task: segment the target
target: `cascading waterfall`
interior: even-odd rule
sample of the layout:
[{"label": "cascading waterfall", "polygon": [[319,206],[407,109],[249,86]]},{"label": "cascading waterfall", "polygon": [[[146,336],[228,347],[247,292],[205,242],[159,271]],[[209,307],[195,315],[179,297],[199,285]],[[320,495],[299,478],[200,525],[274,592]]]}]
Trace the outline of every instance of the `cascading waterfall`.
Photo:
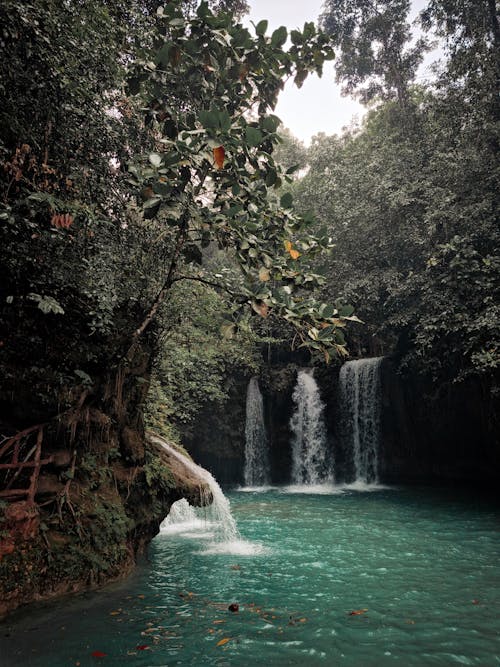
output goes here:
[{"label": "cascading waterfall", "polygon": [[343,416],[345,440],[352,448],[355,481],[369,483],[378,482],[378,460],[380,417],[380,365],[383,357],[347,361],[341,368],[339,377],[341,404],[341,412]]},{"label": "cascading waterfall", "polygon": [[313,375],[313,370],[299,370],[297,378],[297,383],[292,397],[296,407],[290,422],[290,427],[292,431],[292,483],[297,484],[313,485],[332,481],[333,475],[328,460],[327,433],[323,415],[325,406],[320,397],[319,389]]},{"label": "cascading waterfall", "polygon": [[270,471],[268,449],[268,442],[264,420],[263,401],[257,378],[251,377],[247,391],[245,437],[245,455],[244,478],[245,486],[264,486],[270,483]]},{"label": "cascading waterfall", "polygon": [[202,521],[209,524],[215,541],[224,543],[239,540],[240,536],[228,501],[214,477],[206,470],[181,454],[160,437],[151,435],[151,440],[163,447],[172,457],[176,459],[189,470],[205,482],[209,490],[206,494],[207,504],[200,508],[192,508],[184,499],[173,504],[169,515],[163,523],[162,528],[191,522],[195,520]]}]

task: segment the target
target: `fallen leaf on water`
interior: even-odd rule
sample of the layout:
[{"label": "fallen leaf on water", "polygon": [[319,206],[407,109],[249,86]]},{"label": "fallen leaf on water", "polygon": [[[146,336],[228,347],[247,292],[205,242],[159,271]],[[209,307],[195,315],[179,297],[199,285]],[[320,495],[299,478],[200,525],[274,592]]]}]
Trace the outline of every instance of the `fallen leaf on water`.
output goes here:
[{"label": "fallen leaf on water", "polygon": [[107,654],[101,651],[97,650],[91,653],[91,656],[97,658],[101,658],[107,656]]},{"label": "fallen leaf on water", "polygon": [[228,608],[229,611],[234,612],[238,612],[239,610],[239,605],[236,603],[231,603]]},{"label": "fallen leaf on water", "polygon": [[405,621],[407,622],[405,623],[410,624],[415,624],[415,621],[410,619],[409,619]]},{"label": "fallen leaf on water", "polygon": [[136,650],[141,651],[148,650],[150,647],[147,645],[138,645],[137,647],[136,645]]},{"label": "fallen leaf on water", "polygon": [[477,599],[473,599],[472,602],[472,604],[476,605],[480,604],[479,600]]},{"label": "fallen leaf on water", "polygon": [[115,616],[120,614],[120,611],[118,610],[114,610],[112,611],[111,611],[109,615]]},{"label": "fallen leaf on water", "polygon": [[303,623],[307,621],[307,618],[303,617],[305,618],[301,618],[300,617],[299,622]]},{"label": "fallen leaf on water", "polygon": [[136,596],[140,599],[145,599],[145,595],[144,594],[140,594]]},{"label": "fallen leaf on water", "polygon": [[222,646],[228,643],[228,642],[232,639],[227,637],[222,639],[218,642],[217,642],[216,646]]},{"label": "fallen leaf on water", "polygon": [[215,620],[214,619],[213,624],[221,624],[227,622],[224,620]]},{"label": "fallen leaf on water", "polygon": [[367,612],[369,610],[367,609],[362,609],[360,610],[355,610],[348,613],[348,615],[352,616],[361,615]]},{"label": "fallen leaf on water", "polygon": [[232,564],[231,569],[234,570],[238,571],[242,569],[240,565],[233,565]]}]

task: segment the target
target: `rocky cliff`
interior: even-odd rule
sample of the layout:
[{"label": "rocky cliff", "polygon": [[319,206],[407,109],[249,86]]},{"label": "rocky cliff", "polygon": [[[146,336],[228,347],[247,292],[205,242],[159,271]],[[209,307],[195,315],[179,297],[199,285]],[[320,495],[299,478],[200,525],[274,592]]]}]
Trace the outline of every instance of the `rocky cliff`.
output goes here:
[{"label": "rocky cliff", "polygon": [[[200,505],[206,483],[191,473],[152,440],[141,437],[140,433],[129,430],[125,436],[129,447],[140,448],[135,461],[123,462],[108,433],[100,440],[89,438],[92,446],[83,451],[45,448],[43,454],[46,463],[41,469],[33,497],[13,498],[5,494],[0,530],[0,616],[26,603],[90,589],[126,576],[135,565],[136,560],[159,530],[159,526],[176,500],[185,497],[191,504]],[[89,429],[102,428],[104,415],[89,415]]]}]

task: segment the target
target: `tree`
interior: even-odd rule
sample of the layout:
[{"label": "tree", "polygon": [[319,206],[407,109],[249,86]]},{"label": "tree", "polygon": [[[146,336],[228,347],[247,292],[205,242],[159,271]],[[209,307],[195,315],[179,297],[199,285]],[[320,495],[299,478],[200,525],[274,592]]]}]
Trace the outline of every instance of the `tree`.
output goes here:
[{"label": "tree", "polygon": [[335,45],[339,46],[340,52],[335,65],[338,80],[344,83],[344,92],[349,94],[357,93],[363,102],[368,102],[376,98],[384,100],[397,99],[401,107],[406,110],[409,102],[409,85],[413,82],[417,68],[420,64],[427,45],[425,40],[421,37],[411,46],[411,33],[408,18],[411,0],[379,0],[375,2],[368,0],[326,0],[320,20],[321,27],[331,35]]},{"label": "tree", "polygon": [[[247,302],[259,316],[265,317],[273,310],[295,325],[303,344],[321,350],[325,345],[343,354],[344,338],[335,330],[343,324],[334,309],[324,306],[316,312],[311,300],[291,298],[295,289],[310,289],[322,280],[317,274],[297,269],[307,267],[306,261],[328,245],[327,237],[316,239],[306,233],[311,221],[293,215],[291,195],[273,196],[283,182],[291,179],[272,158],[273,147],[280,140],[277,132],[280,120],[272,114],[284,76],[293,76],[301,85],[310,70],[321,73],[323,61],[333,55],[326,37],[307,23],[303,33],[293,31],[291,49],[283,51],[288,31],[282,26],[267,37],[267,21],[257,24],[255,40],[246,28],[224,15],[215,16],[203,2],[198,9],[197,16],[187,25],[177,4],[173,3],[158,13],[165,24],[159,34],[164,36],[154,59],[140,62],[128,85],[138,92],[142,84],[150,96],[150,118],[158,133],[158,149],[149,155],[149,165],[134,165],[129,168],[146,200],[144,206],[148,216],[163,216],[173,247],[162,288],[134,335],[137,340],[154,318],[174,282],[181,261],[191,265],[201,264],[203,247],[214,241],[222,248],[234,248],[245,277],[234,300],[243,307]],[[195,273],[184,278],[204,279]],[[252,112],[259,114],[252,120]],[[306,335],[301,330],[305,323]]]}]

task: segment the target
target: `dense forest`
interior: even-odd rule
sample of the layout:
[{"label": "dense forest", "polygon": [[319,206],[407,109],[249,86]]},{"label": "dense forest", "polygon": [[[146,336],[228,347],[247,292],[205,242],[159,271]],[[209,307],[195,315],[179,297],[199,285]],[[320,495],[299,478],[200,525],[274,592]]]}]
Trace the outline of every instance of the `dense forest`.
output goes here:
[{"label": "dense forest", "polygon": [[[233,388],[276,359],[309,359],[318,367],[336,366],[349,356],[390,355],[399,375],[415,377],[433,401],[464,386],[481,396],[490,432],[495,432],[494,410],[498,403],[499,327],[498,186],[500,30],[495,0],[430,0],[418,19],[417,40],[409,20],[410,0],[354,1],[326,0],[321,17],[300,29],[268,31],[267,20],[244,28],[245,3],[138,0],[125,4],[112,1],[1,0],[0,75],[0,307],[2,326],[0,349],[0,574],[5,603],[0,613],[32,599],[81,589],[124,575],[153,536],[173,501],[185,495],[198,502],[194,483],[177,477],[171,463],[145,434],[150,428],[179,446],[195,440],[203,409],[222,413]],[[364,119],[340,135],[317,135],[306,148],[284,127],[273,111],[285,79],[300,86],[333,58],[338,81],[368,107]],[[427,83],[419,80],[419,65],[437,42],[442,55]]]}]

